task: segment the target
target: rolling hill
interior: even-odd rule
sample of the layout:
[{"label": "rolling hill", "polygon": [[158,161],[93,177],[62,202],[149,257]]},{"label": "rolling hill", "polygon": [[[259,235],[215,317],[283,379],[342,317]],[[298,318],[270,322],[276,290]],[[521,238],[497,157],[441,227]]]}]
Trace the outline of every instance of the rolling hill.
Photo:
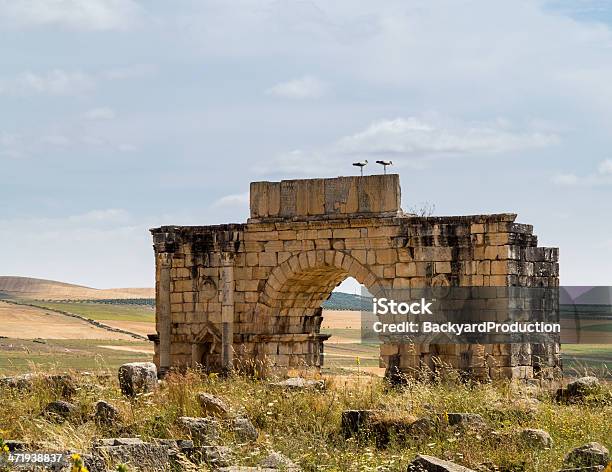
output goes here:
[{"label": "rolling hill", "polygon": [[0,298],[11,299],[24,299],[65,300],[76,299],[80,300],[85,299],[93,300],[106,299],[123,299],[152,298],[155,296],[153,288],[123,288],[99,289],[49,280],[25,277],[9,276],[0,276]]}]

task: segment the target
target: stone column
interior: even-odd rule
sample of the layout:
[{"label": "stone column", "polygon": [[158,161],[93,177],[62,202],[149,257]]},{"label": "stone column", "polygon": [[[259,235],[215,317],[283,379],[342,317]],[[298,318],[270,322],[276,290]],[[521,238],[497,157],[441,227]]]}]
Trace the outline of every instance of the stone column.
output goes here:
[{"label": "stone column", "polygon": [[164,375],[169,369],[171,364],[170,357],[171,333],[171,310],[170,295],[172,255],[167,253],[160,253],[158,256],[159,272],[159,276],[156,297],[156,314],[158,322],[159,348],[160,375]]},{"label": "stone column", "polygon": [[222,367],[224,372],[228,372],[232,370],[233,366],[233,334],[234,312],[234,288],[235,290],[233,259],[230,254],[224,253],[222,256],[221,279],[222,285],[222,350]]}]

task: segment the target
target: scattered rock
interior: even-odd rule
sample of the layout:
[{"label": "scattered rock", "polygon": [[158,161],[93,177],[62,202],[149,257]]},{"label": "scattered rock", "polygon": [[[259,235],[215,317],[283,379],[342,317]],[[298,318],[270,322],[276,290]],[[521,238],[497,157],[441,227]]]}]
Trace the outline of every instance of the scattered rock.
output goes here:
[{"label": "scattered rock", "polygon": [[38,384],[44,388],[51,390],[64,398],[69,398],[76,393],[75,383],[71,376],[67,374],[60,374],[50,375],[34,373],[28,373],[20,375],[0,378],[0,386],[21,390],[32,391]]},{"label": "scattered rock", "polygon": [[201,448],[203,455],[204,461],[211,466],[215,468],[222,467],[227,467],[231,461],[233,457],[232,451],[229,447],[223,446],[206,446]]},{"label": "scattered rock", "polygon": [[324,380],[314,380],[306,379],[299,377],[294,377],[282,381],[271,383],[272,386],[280,387],[286,389],[294,390],[315,389],[322,390],[325,388],[325,384]]},{"label": "scattered rock", "polygon": [[351,437],[360,433],[363,429],[367,427],[369,421],[376,415],[380,413],[380,410],[346,410],[342,412],[341,421],[341,428],[345,438]]},{"label": "scattered rock", "polygon": [[407,471],[410,472],[474,472],[473,470],[459,465],[449,461],[442,460],[432,456],[422,455],[418,455],[409,465]]},{"label": "scattered rock", "polygon": [[478,429],[487,428],[487,423],[481,415],[473,413],[462,413],[447,413],[446,415],[448,422],[449,426],[455,426],[466,429]]},{"label": "scattered rock", "polygon": [[577,467],[582,466],[600,466],[598,465],[606,466],[610,459],[610,455],[608,449],[602,445],[596,442],[591,442],[576,448],[566,455],[564,462],[569,465]]},{"label": "scattered rock", "polygon": [[77,407],[71,403],[61,400],[51,402],[45,407],[42,414],[52,420],[59,422],[63,422],[74,416],[77,410]]},{"label": "scattered rock", "polygon": [[552,447],[553,441],[549,433],[543,430],[539,429],[526,428],[520,431],[520,437],[523,442],[530,447],[535,448],[548,448]]},{"label": "scattered rock", "polygon": [[228,405],[222,400],[210,394],[206,393],[199,393],[197,396],[200,405],[205,416],[215,416],[223,418],[226,418],[230,416],[230,409]]},{"label": "scattered rock", "polygon": [[129,445],[142,444],[144,443],[140,438],[136,437],[122,437],[118,438],[105,438],[97,440],[94,444],[94,447],[107,446],[114,446]]},{"label": "scattered rock", "polygon": [[16,375],[18,376],[4,377],[0,378],[0,386],[16,389],[23,390],[31,390],[33,386],[36,375],[31,373],[25,373],[27,374]]},{"label": "scattered rock", "polygon": [[120,412],[115,406],[108,402],[101,400],[96,403],[95,407],[95,411],[94,418],[95,422],[99,424],[108,426],[116,424],[120,422]]},{"label": "scattered rock", "polygon": [[157,387],[157,372],[155,364],[150,362],[137,362],[124,364],[119,369],[118,374],[120,387],[123,394],[127,396],[133,396],[140,394],[148,393],[154,391]]},{"label": "scattered rock", "polygon": [[273,452],[264,459],[259,463],[259,467],[275,470],[281,469],[281,470],[289,472],[289,471],[294,472],[301,470],[299,466],[282,454],[277,452]]},{"label": "scattered rock", "polygon": [[70,375],[66,374],[58,374],[56,375],[44,376],[43,379],[44,384],[48,386],[52,390],[64,398],[70,398],[77,393],[76,382]]},{"label": "scattered rock", "polygon": [[394,439],[399,442],[405,441],[411,439],[411,430],[412,426],[416,420],[416,418],[411,416],[399,417],[386,417],[374,417],[370,422],[367,428],[372,436],[374,437],[377,447],[382,448],[387,447],[393,438]]},{"label": "scattered rock", "polygon": [[239,442],[248,442],[257,440],[258,436],[258,432],[256,428],[253,424],[248,418],[244,417],[240,417],[235,419],[234,418],[233,427],[236,437]]},{"label": "scattered rock", "polygon": [[593,376],[586,376],[575,380],[567,385],[566,390],[570,396],[584,396],[598,392],[600,388],[600,383],[599,379]]},{"label": "scattered rock", "polygon": [[[139,440],[126,444],[102,445],[92,448],[92,455],[102,459],[113,468],[118,464],[127,464],[130,471],[157,472],[167,471],[169,466],[170,458],[169,449],[166,445],[147,443]],[[115,438],[124,440],[127,439],[133,440],[138,438]]]},{"label": "scattered rock", "polygon": [[213,445],[218,441],[219,433],[218,423],[210,418],[184,417],[178,417],[178,424],[190,434],[195,441],[202,445]]},{"label": "scattered rock", "polygon": [[589,395],[598,393],[601,388],[600,380],[592,376],[586,376],[577,379],[569,383],[565,389],[558,389],[556,393],[556,399],[559,401],[579,401]]},{"label": "scattered rock", "polygon": [[436,433],[437,428],[436,423],[432,420],[428,418],[421,418],[416,420],[410,424],[407,430],[407,434],[413,439],[420,440],[430,437]]}]

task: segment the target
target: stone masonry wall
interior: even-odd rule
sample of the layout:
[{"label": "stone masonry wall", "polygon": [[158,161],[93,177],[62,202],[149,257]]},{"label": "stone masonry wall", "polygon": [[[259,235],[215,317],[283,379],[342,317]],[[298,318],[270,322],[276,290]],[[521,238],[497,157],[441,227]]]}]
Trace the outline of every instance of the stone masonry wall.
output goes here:
[{"label": "stone masonry wall", "polygon": [[[252,218],[245,224],[192,227],[164,226],[153,230],[157,272],[157,325],[156,361],[162,369],[199,365],[219,371],[225,362],[237,366],[250,363],[267,363],[280,367],[321,366],[324,336],[320,334],[321,305],[336,285],[351,275],[376,295],[392,289],[441,285],[452,286],[558,286],[558,249],[538,247],[531,225],[516,224],[514,214],[481,215],[450,217],[418,217],[404,214],[399,207],[399,177],[394,175],[251,184]],[[408,345],[386,344],[381,347],[381,365],[407,372],[425,366],[436,369],[440,362],[469,372],[478,377],[529,377],[559,366],[558,346],[503,345]],[[231,354],[223,355],[223,345],[231,347]]]}]

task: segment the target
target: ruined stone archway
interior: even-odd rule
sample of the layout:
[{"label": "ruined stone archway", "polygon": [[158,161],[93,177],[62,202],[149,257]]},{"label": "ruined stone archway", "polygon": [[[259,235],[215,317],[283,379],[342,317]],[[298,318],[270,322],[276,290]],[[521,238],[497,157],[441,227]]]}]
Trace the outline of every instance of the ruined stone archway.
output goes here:
[{"label": "ruined stone archway", "polygon": [[320,307],[322,302],[326,300],[337,285],[348,277],[352,277],[372,292],[380,292],[383,288],[376,275],[366,266],[362,264],[349,253],[332,249],[306,251],[292,256],[273,269],[261,293],[257,309],[258,323],[262,325],[268,325],[268,329],[283,329],[283,320],[290,318],[302,318]]},{"label": "ruined stone archway", "polygon": [[322,318],[322,303],[329,298],[334,288],[346,278],[352,277],[374,293],[379,293],[384,289],[375,274],[348,253],[332,249],[305,251],[292,256],[275,267],[270,274],[261,293],[256,309],[256,325],[264,327],[266,332],[277,336],[277,342],[256,350],[259,361],[263,363],[271,356],[275,357],[280,365],[292,367],[313,365],[317,366],[322,365],[323,343],[331,336],[320,333]]},{"label": "ruined stone archway", "polygon": [[[515,223],[516,214],[502,214],[441,217],[421,217],[404,213],[400,207],[399,175],[375,176],[251,183],[251,217],[246,223],[212,226],[165,226],[152,230],[156,259],[156,320],[157,336],[155,360],[162,372],[172,367],[196,365],[203,333],[218,332],[222,346],[214,363],[229,369],[238,362],[260,359],[263,355],[278,367],[301,365],[320,366],[322,338],[318,331],[317,314],[321,303],[341,280],[351,275],[374,293],[388,290],[445,285],[453,287],[558,286],[557,249],[539,247],[531,226]],[[381,366],[393,365],[406,372],[423,362],[428,363],[433,352],[451,365],[459,365],[483,377],[530,377],[538,366],[557,366],[559,361],[556,347],[538,351],[537,365],[530,347],[515,357],[511,345],[488,345],[483,349],[497,362],[473,364],[460,347],[412,346],[386,344],[381,347]],[[465,357],[471,364],[458,362]]]}]

